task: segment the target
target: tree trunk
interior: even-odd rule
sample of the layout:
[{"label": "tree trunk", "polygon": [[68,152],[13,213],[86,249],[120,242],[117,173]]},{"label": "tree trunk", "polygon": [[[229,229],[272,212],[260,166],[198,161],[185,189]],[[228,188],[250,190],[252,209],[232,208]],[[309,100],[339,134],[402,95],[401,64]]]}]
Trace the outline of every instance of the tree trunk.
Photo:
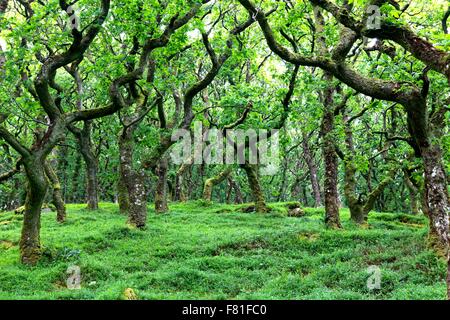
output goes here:
[{"label": "tree trunk", "polygon": [[430,243],[439,253],[447,258],[447,290],[448,298],[450,301],[450,260],[449,237],[449,198],[447,186],[447,180],[445,170],[442,163],[442,152],[438,146],[430,146],[421,150],[424,164],[425,178],[425,191],[424,204],[430,220],[430,230],[429,237]]},{"label": "tree trunk", "polygon": [[80,173],[82,169],[82,163],[81,165],[82,157],[82,156],[78,154],[78,151],[76,157],[75,162],[75,166],[72,177],[72,194],[70,198],[71,199],[71,203],[78,203],[79,201],[78,194],[79,196],[79,185]]},{"label": "tree trunk", "polygon": [[325,166],[324,192],[325,204],[325,222],[328,227],[333,228],[341,228],[339,213],[339,203],[337,186],[338,180],[338,159],[335,150],[333,133],[334,129],[334,113],[331,109],[332,103],[332,91],[330,88],[326,94],[327,97],[324,105],[325,107],[322,125],[322,130],[321,134],[323,139],[323,155]]},{"label": "tree trunk", "polygon": [[423,161],[424,173],[424,210],[428,215],[430,222],[430,243],[441,253],[447,256],[449,252],[448,248],[449,244],[448,231],[449,233],[449,200],[447,180],[446,174],[443,163],[441,147],[437,144],[433,144],[431,136],[434,128],[436,138],[440,137],[439,130],[439,124],[431,127],[427,112],[426,96],[419,97],[406,108],[408,119],[408,129],[414,142],[416,154],[421,156]]},{"label": "tree trunk", "polygon": [[155,193],[155,213],[164,213],[168,211],[167,196],[167,180],[168,162],[167,158],[163,157],[160,162],[156,169],[156,173],[158,177],[158,180]]},{"label": "tree trunk", "polygon": [[187,198],[184,188],[184,179],[185,173],[187,169],[191,168],[192,164],[190,164],[185,163],[181,165],[176,174],[175,181],[175,186],[174,201],[186,202]]},{"label": "tree trunk", "polygon": [[430,146],[421,150],[423,159],[425,176],[425,203],[430,220],[430,238],[432,245],[433,245],[447,252],[448,250],[449,239],[448,238],[449,220],[448,216],[449,212],[449,205],[446,174],[442,162],[442,152],[438,146]]},{"label": "tree trunk", "polygon": [[[342,228],[340,221],[339,210],[339,196],[337,188],[338,178],[338,159],[335,150],[334,137],[333,135],[335,127],[335,107],[334,95],[336,90],[333,84],[333,75],[328,72],[324,72],[324,79],[328,84],[326,88],[320,92],[321,101],[323,105],[323,116],[321,128],[322,146],[323,160],[325,165],[324,180],[325,221],[328,228]],[[326,41],[325,28],[325,21],[320,9],[314,6],[314,16],[317,36],[315,38],[318,52],[325,57],[330,54]]]},{"label": "tree trunk", "polygon": [[410,210],[411,214],[415,215],[419,215],[419,211],[417,195],[419,191],[418,188],[416,188],[406,172],[404,174],[404,180],[405,184],[407,187],[409,195],[410,206]]},{"label": "tree trunk", "polygon": [[53,191],[52,196],[52,201],[56,208],[57,214],[57,222],[61,223],[65,222],[66,218],[66,209],[64,201],[62,196],[61,189],[61,185],[59,181],[58,177],[49,163],[45,163],[45,172],[50,182],[51,187]]},{"label": "tree trunk", "polygon": [[65,145],[59,148],[58,156],[58,160],[57,175],[62,178],[61,179],[62,193],[64,202],[66,202],[71,199],[69,197],[68,199],[67,190],[67,181],[68,153],[69,149],[67,145]]},{"label": "tree trunk", "polygon": [[127,180],[127,184],[130,197],[129,198],[128,223],[130,225],[137,228],[143,228],[146,226],[147,214],[147,194],[145,186],[145,174],[142,170],[141,172],[133,172],[131,176],[133,180]]},{"label": "tree trunk", "polygon": [[313,193],[314,201],[315,199],[314,207],[320,207],[322,204],[320,189],[317,173],[317,167],[313,157],[313,155],[309,146],[309,142],[306,134],[303,134],[303,142],[302,142],[305,160],[308,167],[311,184]]},{"label": "tree trunk", "polygon": [[255,203],[255,211],[261,213],[269,211],[266,205],[265,199],[262,190],[259,179],[258,169],[257,165],[247,164],[242,165],[242,167],[245,171],[247,175],[249,185],[252,192],[253,199]]},{"label": "tree trunk", "polygon": [[86,165],[87,186],[86,190],[87,204],[87,209],[92,210],[98,210],[98,167],[97,158],[89,156],[89,160],[87,157],[84,157]]},{"label": "tree trunk", "polygon": [[231,177],[228,178],[230,185],[230,187],[234,190],[235,196],[234,204],[242,204],[243,202],[243,198],[241,190],[238,183]]},{"label": "tree trunk", "polygon": [[144,228],[146,224],[147,214],[147,207],[145,181],[145,173],[142,171],[138,172],[133,169],[133,154],[134,144],[132,130],[129,128],[120,134],[119,139],[120,166],[121,178],[126,188],[128,196],[128,224],[134,227],[140,228]]},{"label": "tree trunk", "polygon": [[392,182],[392,178],[395,174],[396,170],[391,170],[386,178],[381,181],[375,189],[370,192],[365,200],[362,194],[358,195],[356,185],[357,187],[356,175],[357,169],[355,163],[355,151],[353,139],[353,134],[351,126],[351,120],[349,123],[348,115],[344,115],[345,129],[345,136],[346,154],[340,154],[344,163],[345,179],[344,192],[350,210],[351,218],[357,224],[366,224],[368,219],[368,214],[374,207],[376,201],[380,196],[388,184]]},{"label": "tree trunk", "polygon": [[22,264],[35,265],[41,257],[40,232],[40,220],[41,210],[48,188],[48,181],[45,174],[44,165],[37,159],[33,157],[23,162],[28,180],[24,215],[20,243],[20,255]]},{"label": "tree trunk", "polygon": [[282,174],[280,187],[278,193],[278,195],[276,201],[278,202],[282,202],[285,198],[285,191],[287,183],[287,177],[288,165],[287,158],[286,158],[283,164]]},{"label": "tree trunk", "polygon": [[183,177],[182,175],[178,175],[178,173],[177,172],[175,179],[175,185],[174,196],[173,201],[185,201],[185,196],[183,190],[183,185],[182,187],[183,181]]},{"label": "tree trunk", "polygon": [[76,136],[79,143],[79,148],[84,160],[86,168],[86,195],[87,209],[92,210],[98,210],[98,162],[97,158],[92,150],[91,131],[91,121],[85,121],[83,129],[78,132],[75,136]]},{"label": "tree trunk", "polygon": [[[447,264],[450,264],[449,235],[449,210],[450,212],[447,176],[443,162],[442,150],[438,143],[434,142],[433,138],[438,139],[442,137],[442,132],[441,130],[445,123],[441,120],[435,118],[436,123],[433,123],[429,120],[426,100],[427,86],[430,84],[428,79],[425,75],[424,79],[425,85],[422,93],[422,97],[418,97],[406,107],[408,118],[408,130],[414,142],[416,154],[422,157],[425,177],[424,184],[423,211],[428,215],[430,222],[429,238],[430,244],[438,253],[447,258]],[[447,282],[449,297],[450,300],[450,282]],[[446,278],[450,280],[449,273]],[[447,270],[450,272],[450,265]]]},{"label": "tree trunk", "polygon": [[372,192],[370,192],[364,204],[363,209],[364,214],[366,217],[366,221],[367,219],[368,213],[374,209],[375,203],[380,197],[383,193],[384,189],[391,183],[393,182],[393,178],[394,178],[397,171],[397,170],[398,169],[394,168],[389,171],[389,172],[386,178],[383,179]]},{"label": "tree trunk", "polygon": [[346,198],[350,213],[351,220],[358,224],[363,224],[367,222],[367,217],[364,212],[363,208],[364,204],[361,200],[356,194],[356,180],[355,176],[356,172],[356,169],[352,161],[353,157],[349,157],[344,160],[345,182],[344,189],[344,193]]},{"label": "tree trunk", "polygon": [[363,207],[363,205],[359,203],[349,206],[351,216],[351,220],[356,223],[360,225],[366,224],[368,219],[368,215],[364,212]]},{"label": "tree trunk", "polygon": [[212,197],[212,191],[214,186],[219,184],[225,180],[230,175],[232,171],[232,167],[228,167],[215,176],[206,180],[204,184],[203,197],[204,201],[211,201]]},{"label": "tree trunk", "polygon": [[120,213],[125,215],[128,213],[129,205],[129,197],[127,188],[124,180],[124,174],[122,171],[122,167],[120,164],[119,169],[119,176],[117,184],[118,200],[119,209]]}]

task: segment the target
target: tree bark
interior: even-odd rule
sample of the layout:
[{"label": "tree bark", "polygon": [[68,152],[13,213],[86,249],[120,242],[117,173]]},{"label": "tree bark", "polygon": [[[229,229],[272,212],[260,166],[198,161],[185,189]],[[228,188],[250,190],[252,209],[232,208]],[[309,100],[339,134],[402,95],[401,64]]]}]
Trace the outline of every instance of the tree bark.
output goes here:
[{"label": "tree bark", "polygon": [[357,224],[366,224],[368,219],[368,214],[374,207],[376,201],[380,196],[388,184],[392,182],[392,178],[395,174],[396,170],[393,169],[389,171],[388,176],[380,182],[376,188],[369,192],[366,198],[363,194],[358,195],[356,190],[357,184],[356,176],[357,168],[355,164],[355,156],[356,154],[354,145],[352,127],[351,129],[352,122],[347,115],[344,115],[344,123],[346,154],[340,154],[344,163],[345,178],[344,193],[349,207],[351,218]]},{"label": "tree bark", "polygon": [[57,214],[57,222],[61,223],[65,222],[66,218],[66,209],[64,201],[62,196],[61,189],[61,185],[59,181],[58,177],[49,163],[47,162],[45,165],[45,172],[48,178],[53,192],[52,195],[52,201],[56,208]]},{"label": "tree bark", "polygon": [[185,195],[183,191],[183,185],[182,187],[183,181],[183,176],[178,174],[178,171],[175,178],[175,184],[173,201],[178,201],[182,202],[185,201]]},{"label": "tree bark", "polygon": [[158,165],[156,169],[156,173],[158,178],[155,194],[155,213],[164,213],[169,210],[167,202],[167,180],[168,162],[167,158],[163,157]]},{"label": "tree bark", "polygon": [[146,226],[147,212],[147,207],[145,181],[145,174],[143,170],[139,171],[134,170],[133,165],[133,151],[134,147],[133,134],[133,130],[129,130],[132,128],[125,128],[119,136],[120,170],[121,178],[126,188],[128,195],[128,224],[137,228],[143,228]]},{"label": "tree bark", "polygon": [[285,191],[287,183],[287,177],[288,163],[287,158],[286,158],[283,164],[281,180],[281,183],[279,188],[278,195],[276,200],[277,202],[281,202],[284,201],[285,197]]},{"label": "tree bark", "polygon": [[247,175],[249,185],[252,192],[253,199],[255,203],[255,211],[262,213],[269,211],[267,207],[260,183],[258,169],[257,165],[254,165],[246,163],[246,164],[241,165],[245,171]]},{"label": "tree bark", "polygon": [[40,222],[41,210],[48,188],[48,181],[45,172],[44,166],[38,158],[32,156],[24,162],[25,171],[28,179],[26,200],[25,203],[25,209],[22,228],[21,237],[19,245],[20,249],[20,259],[23,264],[34,265],[39,261],[41,255],[40,232]]},{"label": "tree bark", "polygon": [[82,130],[76,128],[72,130],[78,142],[80,152],[84,160],[86,169],[86,195],[87,209],[92,210],[98,210],[98,160],[96,156],[92,150],[91,127],[91,121],[84,121],[84,126]]},{"label": "tree bark", "polygon": [[[333,134],[334,130],[333,89],[331,88],[327,88],[324,93],[324,116],[323,114],[321,133],[323,146],[322,150],[325,167],[324,191],[325,205],[325,222],[328,227],[333,228],[341,228],[339,213],[339,197],[337,188],[338,180],[338,159],[335,150],[334,139]],[[331,80],[331,76],[327,74],[327,79]]]},{"label": "tree bark", "polygon": [[213,187],[219,184],[228,178],[232,171],[232,167],[228,167],[215,176],[206,180],[204,184],[203,195],[203,199],[206,201],[211,201],[212,197],[212,195]]},{"label": "tree bark", "polygon": [[189,164],[185,163],[181,165],[176,174],[175,181],[175,186],[174,201],[186,202],[187,198],[186,193],[184,189],[184,177],[187,170],[191,168],[192,164]]},{"label": "tree bark", "polygon": [[416,154],[422,158],[424,170],[424,210],[430,218],[430,243],[443,254],[448,255],[449,238],[448,240],[449,219],[448,215],[450,211],[447,178],[443,163],[442,150],[438,143],[432,142],[433,135],[439,137],[437,128],[433,132],[429,122],[426,98],[427,94],[427,86],[429,82],[425,72],[424,74],[425,92],[414,100],[406,107],[408,118],[408,128],[414,143]]},{"label": "tree bark", "polygon": [[229,176],[228,178],[230,185],[231,188],[233,189],[235,194],[235,198],[234,203],[237,204],[242,204],[243,202],[243,198],[241,190],[238,183],[231,177]]},{"label": "tree bark", "polygon": [[87,161],[85,158],[86,164],[87,186],[86,190],[87,204],[87,210],[98,210],[98,166],[97,159],[94,157]]},{"label": "tree bark", "polygon": [[420,214],[419,209],[417,195],[419,191],[418,188],[416,188],[406,172],[404,172],[404,182],[407,187],[409,195],[410,206],[410,210],[411,214],[416,215]]},{"label": "tree bark", "polygon": [[365,216],[363,208],[364,204],[361,198],[357,196],[356,191],[356,180],[355,176],[356,172],[356,168],[353,162],[352,157],[346,156],[349,157],[344,160],[345,182],[344,188],[344,192],[350,212],[351,220],[358,224],[363,224],[367,222],[367,216]]},{"label": "tree bark", "polygon": [[80,199],[79,200],[78,194],[79,196],[79,185],[80,173],[82,169],[82,167],[81,160],[82,156],[78,154],[76,156],[75,163],[75,167],[73,172],[72,173],[72,194],[70,198],[71,199],[71,203],[78,203]]},{"label": "tree bark", "polygon": [[147,216],[147,194],[145,184],[145,175],[144,171],[139,172],[132,172],[133,181],[127,181],[128,189],[130,195],[129,200],[130,202],[128,216],[128,224],[132,226],[140,229],[145,228],[146,224]]},{"label": "tree bark", "polygon": [[[437,140],[441,137],[440,128],[444,123],[438,119],[433,119],[435,123],[430,122],[428,116],[427,103],[426,99],[429,86],[429,80],[425,71],[423,77],[424,83],[424,87],[422,91],[422,95],[411,101],[409,105],[405,106],[408,117],[408,129],[413,140],[415,148],[416,154],[422,158],[424,170],[424,187],[423,210],[428,216],[430,221],[429,240],[430,245],[441,255],[447,258],[448,272],[450,272],[449,228],[449,210],[450,212],[447,176],[443,162],[442,150],[438,142],[432,140]],[[450,300],[450,274],[447,274],[448,297]]]},{"label": "tree bark", "polygon": [[379,199],[383,192],[386,187],[391,183],[392,183],[396,173],[396,169],[394,168],[389,171],[387,177],[383,179],[373,191],[369,193],[367,199],[364,204],[363,208],[363,212],[366,217],[366,221],[367,220],[367,216],[370,211],[372,211],[375,205],[376,200]]},{"label": "tree bark", "polygon": [[119,176],[117,184],[118,200],[119,209],[120,213],[125,215],[128,213],[129,205],[129,197],[127,188],[126,184],[124,180],[124,174],[122,171],[122,165],[119,165],[119,172],[118,174]]},{"label": "tree bark", "polygon": [[425,211],[428,212],[430,220],[430,236],[431,244],[443,250],[447,251],[449,242],[448,236],[449,222],[448,218],[449,208],[447,184],[446,174],[442,162],[442,152],[439,146],[431,146],[422,148],[422,154],[424,166],[425,178],[425,204],[427,208]]},{"label": "tree bark", "polygon": [[68,153],[69,149],[67,145],[65,145],[59,148],[58,156],[58,160],[57,175],[62,178],[61,179],[62,193],[64,202],[66,202],[71,199],[69,198],[68,200],[67,189],[67,175],[68,159],[67,161]]},{"label": "tree bark", "polygon": [[303,134],[303,140],[302,144],[304,153],[305,160],[308,167],[311,184],[313,193],[314,201],[315,199],[314,207],[320,207],[322,204],[320,189],[317,173],[317,167],[312,154],[309,144],[308,138],[306,134]]}]

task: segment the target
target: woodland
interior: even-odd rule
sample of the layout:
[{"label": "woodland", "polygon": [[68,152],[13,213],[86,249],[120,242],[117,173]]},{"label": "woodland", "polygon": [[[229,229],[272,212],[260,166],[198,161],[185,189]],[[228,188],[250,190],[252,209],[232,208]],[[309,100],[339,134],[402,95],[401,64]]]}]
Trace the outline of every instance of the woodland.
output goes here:
[{"label": "woodland", "polygon": [[[449,32],[450,2],[442,0],[72,0],[0,0],[0,299],[356,299],[450,299],[449,173],[450,165],[450,36]],[[184,150],[182,163],[174,155],[182,149],[180,135],[197,146]],[[242,141],[229,139],[228,132],[259,132],[257,139],[247,134]],[[224,144],[239,155],[230,162],[219,152]]]}]

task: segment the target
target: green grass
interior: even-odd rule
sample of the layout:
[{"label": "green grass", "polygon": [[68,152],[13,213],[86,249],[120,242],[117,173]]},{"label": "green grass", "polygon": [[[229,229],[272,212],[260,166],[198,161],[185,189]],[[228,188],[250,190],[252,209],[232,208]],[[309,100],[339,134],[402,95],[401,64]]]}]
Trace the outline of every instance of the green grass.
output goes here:
[{"label": "green grass", "polygon": [[[29,267],[18,264],[18,245],[22,217],[9,213],[0,213],[0,299],[121,299],[126,288],[132,288],[141,299],[446,299],[445,263],[426,248],[427,218],[401,214],[371,213],[368,229],[359,228],[350,222],[348,210],[342,210],[343,230],[326,230],[323,225],[323,209],[305,209],[306,215],[300,218],[287,217],[283,204],[273,204],[273,214],[235,213],[236,207],[200,202],[191,202],[184,204],[172,204],[170,214],[156,216],[150,209],[147,229],[143,231],[130,229],[125,224],[126,218],[118,213],[118,208],[111,204],[102,204],[98,212],[85,211],[82,205],[68,205],[68,222],[62,225],[55,223],[55,213],[43,213],[41,239],[45,249],[44,257],[38,266]],[[70,290],[66,289],[67,268],[72,265],[80,265],[82,276],[82,290]],[[367,287],[367,268],[372,264],[382,269],[381,290],[371,291]]]}]

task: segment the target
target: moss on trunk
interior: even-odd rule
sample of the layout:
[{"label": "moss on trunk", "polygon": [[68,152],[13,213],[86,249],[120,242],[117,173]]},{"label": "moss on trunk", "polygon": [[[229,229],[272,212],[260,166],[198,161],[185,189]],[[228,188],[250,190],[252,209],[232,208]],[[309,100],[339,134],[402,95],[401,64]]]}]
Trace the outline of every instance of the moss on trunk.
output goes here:
[{"label": "moss on trunk", "polygon": [[165,158],[163,158],[158,165],[156,169],[156,173],[158,178],[155,194],[155,213],[164,213],[169,210],[167,202],[167,182],[168,160]]},{"label": "moss on trunk", "polygon": [[64,201],[62,195],[61,190],[61,186],[58,177],[49,163],[45,163],[45,172],[49,180],[52,190],[52,202],[56,208],[57,214],[57,221],[61,223],[65,222],[66,218],[66,209]]},{"label": "moss on trunk", "polygon": [[230,175],[232,171],[232,167],[229,167],[224,170],[217,174],[217,175],[206,180],[204,184],[203,195],[203,199],[206,201],[211,201],[213,188],[214,186],[219,184],[225,180]]},{"label": "moss on trunk", "polygon": [[257,165],[253,165],[247,163],[241,166],[245,171],[247,175],[249,185],[252,192],[253,199],[255,203],[255,211],[262,213],[269,211],[263,194],[259,179],[258,169]]},{"label": "moss on trunk", "polygon": [[20,249],[20,259],[23,264],[34,265],[38,262],[41,256],[40,231],[40,222],[41,210],[48,188],[48,182],[43,165],[40,160],[34,157],[31,157],[24,162],[25,170],[28,178],[27,191],[24,216],[21,237],[19,245]]}]

